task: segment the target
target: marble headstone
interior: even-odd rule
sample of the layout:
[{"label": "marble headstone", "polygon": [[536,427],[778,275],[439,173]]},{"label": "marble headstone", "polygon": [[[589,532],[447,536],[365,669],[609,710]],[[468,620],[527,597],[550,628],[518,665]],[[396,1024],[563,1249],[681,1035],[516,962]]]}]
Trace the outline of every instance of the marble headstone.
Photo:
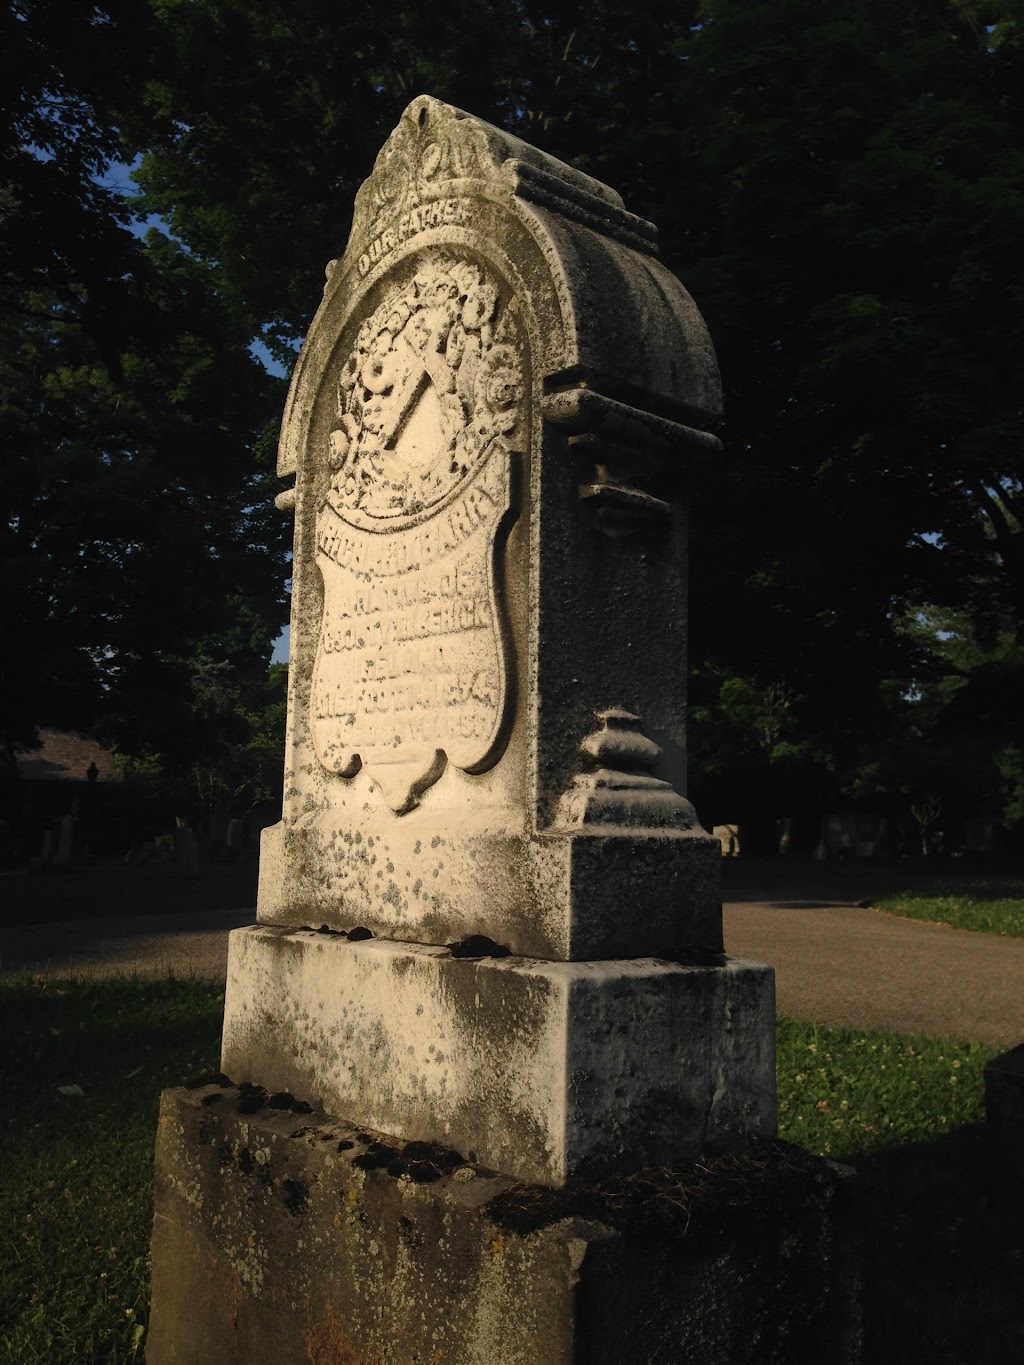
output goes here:
[{"label": "marble headstone", "polygon": [[258,925],[232,936],[222,1067],[230,1076],[309,1097],[332,1112],[387,1133],[444,1142],[509,1174],[556,1185],[697,1150],[710,1139],[774,1132],[772,977],[767,969],[724,959],[718,882],[721,847],[685,797],[686,627],[686,487],[690,462],[716,456],[720,389],[713,348],[693,300],[658,258],[654,226],[628,212],[615,191],[483,122],[424,96],[409,106],[357,197],[349,247],[328,269],[324,296],[296,366],[282,427],[279,473],[294,484],[278,500],[296,516],[284,815],[262,838]]}]

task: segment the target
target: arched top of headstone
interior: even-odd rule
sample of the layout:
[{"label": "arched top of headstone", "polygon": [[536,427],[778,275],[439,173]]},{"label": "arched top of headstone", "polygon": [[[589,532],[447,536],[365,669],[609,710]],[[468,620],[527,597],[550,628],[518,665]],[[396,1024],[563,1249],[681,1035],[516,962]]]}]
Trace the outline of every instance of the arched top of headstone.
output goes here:
[{"label": "arched top of headstone", "polygon": [[356,232],[361,227],[360,216],[366,214],[372,236],[375,219],[384,207],[393,208],[395,199],[416,193],[423,197],[443,184],[506,181],[511,177],[535,172],[557,181],[564,193],[586,196],[624,215],[630,228],[653,241],[656,233],[653,225],[626,213],[623,201],[617,191],[510,134],[426,94],[412,101],[377,157],[371,176],[356,195]]},{"label": "arched top of headstone", "polygon": [[616,191],[498,128],[426,95],[413,100],[378,156],[372,172],[356,196],[352,229],[344,256],[329,264],[324,298],[296,366],[282,430],[278,470],[284,478],[298,470],[314,402],[341,328],[394,268],[413,253],[435,245],[452,245],[484,259],[507,279],[526,320],[534,379],[546,395],[575,386],[673,421],[706,429],[720,414],[721,392],[716,360],[707,330],[689,294],[658,258],[656,228],[627,210]]}]

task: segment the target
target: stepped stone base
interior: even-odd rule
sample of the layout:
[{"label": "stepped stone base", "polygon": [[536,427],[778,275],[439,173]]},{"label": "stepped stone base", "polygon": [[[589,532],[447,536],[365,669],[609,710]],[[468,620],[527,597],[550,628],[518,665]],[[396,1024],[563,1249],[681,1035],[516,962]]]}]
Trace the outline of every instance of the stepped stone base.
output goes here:
[{"label": "stepped stone base", "polygon": [[255,926],[231,933],[221,1069],[232,1078],[297,1095],[361,1125],[408,1139],[441,1142],[517,1179],[558,1186],[584,1182],[696,1155],[703,1150],[775,1136],[774,979],[770,968],[729,959],[715,967],[685,966],[656,959],[575,963],[509,957],[457,958],[446,948]]},{"label": "stepped stone base", "polygon": [[255,1098],[231,1087],[211,1085],[164,1092],[157,1144],[152,1316],[147,1346],[148,1365],[245,1365],[264,1359],[279,1365],[538,1365],[619,1365],[628,1360],[654,1365],[775,1365],[846,1365],[857,1360],[856,1281],[848,1255],[846,1181],[840,1169],[789,1146],[767,1143],[729,1155],[613,1181],[602,1188],[562,1191],[522,1186],[467,1165],[440,1149],[380,1140],[323,1116],[265,1108],[240,1114]]}]

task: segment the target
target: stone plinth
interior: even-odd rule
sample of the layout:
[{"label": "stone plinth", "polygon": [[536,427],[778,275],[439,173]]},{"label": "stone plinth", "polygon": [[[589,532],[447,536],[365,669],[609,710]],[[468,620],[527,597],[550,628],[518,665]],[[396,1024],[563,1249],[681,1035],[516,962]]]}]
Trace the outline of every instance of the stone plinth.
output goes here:
[{"label": "stone plinth", "polygon": [[239,1115],[239,1091],[212,1087],[164,1092],[159,1129],[153,1267],[162,1292],[155,1301],[147,1343],[148,1365],[245,1365],[264,1358],[278,1365],[392,1365],[417,1361],[443,1365],[620,1365],[627,1360],[651,1364],[850,1365],[858,1359],[855,1276],[847,1250],[848,1197],[839,1168],[791,1148],[756,1144],[747,1154],[653,1173],[566,1197],[462,1165],[456,1155],[416,1144],[386,1143],[325,1117],[269,1109]]},{"label": "stone plinth", "polygon": [[771,971],[728,958],[721,967],[689,966],[649,959],[559,964],[521,957],[460,959],[445,948],[372,940],[351,942],[337,935],[256,927],[231,933],[222,1070],[234,1079],[293,1093],[353,1122],[399,1137],[440,1142],[520,1180],[563,1186],[664,1163],[775,1133],[774,984]]},{"label": "stone plinth", "polygon": [[700,830],[661,832],[614,831],[545,833],[497,831],[469,815],[440,832],[427,811],[419,810],[383,825],[372,815],[342,825],[291,827],[281,823],[262,832],[259,919],[266,924],[347,930],[362,926],[378,936],[414,942],[449,943],[475,935],[488,936],[515,954],[567,960],[677,954],[700,947],[709,952],[722,951],[719,841]]}]

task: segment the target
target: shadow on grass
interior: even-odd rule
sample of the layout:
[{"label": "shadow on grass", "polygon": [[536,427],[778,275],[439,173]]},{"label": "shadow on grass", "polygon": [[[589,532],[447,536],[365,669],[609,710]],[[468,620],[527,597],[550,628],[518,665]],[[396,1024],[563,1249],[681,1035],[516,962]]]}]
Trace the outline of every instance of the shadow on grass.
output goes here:
[{"label": "shadow on grass", "polygon": [[11,871],[0,873],[0,926],[23,927],[54,921],[149,913],[252,908],[256,902],[257,865],[255,861],[229,865],[202,865],[196,875],[186,876],[173,864],[151,864],[135,867],[109,864],[45,872]]},{"label": "shadow on grass", "polygon": [[122,979],[95,981],[0,982],[0,1222],[6,1233],[0,1241],[0,1358],[24,1365],[76,1365],[86,1361],[123,1362],[141,1360],[148,1312],[147,1252],[152,1219],[152,1159],[160,1091],[216,1064],[224,992],[204,981]]},{"label": "shadow on grass", "polygon": [[[162,1086],[178,1083],[194,1050],[218,1042],[222,1020],[224,987],[202,981],[126,976],[102,980],[44,979],[0,981],[0,1104],[16,1103],[21,1120],[44,1118],[60,1129],[65,1122],[72,1126],[92,1110],[93,1101],[122,1115],[137,1103],[154,1111]],[[86,1105],[68,1106],[56,1087],[75,1083],[85,1091]]]},{"label": "shadow on grass", "polygon": [[855,1219],[863,1282],[864,1362],[896,1360],[903,1365],[1019,1365],[1024,1353],[1024,1191],[1004,1170],[984,1124],[962,1128],[934,1141],[910,1145],[846,1162],[858,1172]]}]

